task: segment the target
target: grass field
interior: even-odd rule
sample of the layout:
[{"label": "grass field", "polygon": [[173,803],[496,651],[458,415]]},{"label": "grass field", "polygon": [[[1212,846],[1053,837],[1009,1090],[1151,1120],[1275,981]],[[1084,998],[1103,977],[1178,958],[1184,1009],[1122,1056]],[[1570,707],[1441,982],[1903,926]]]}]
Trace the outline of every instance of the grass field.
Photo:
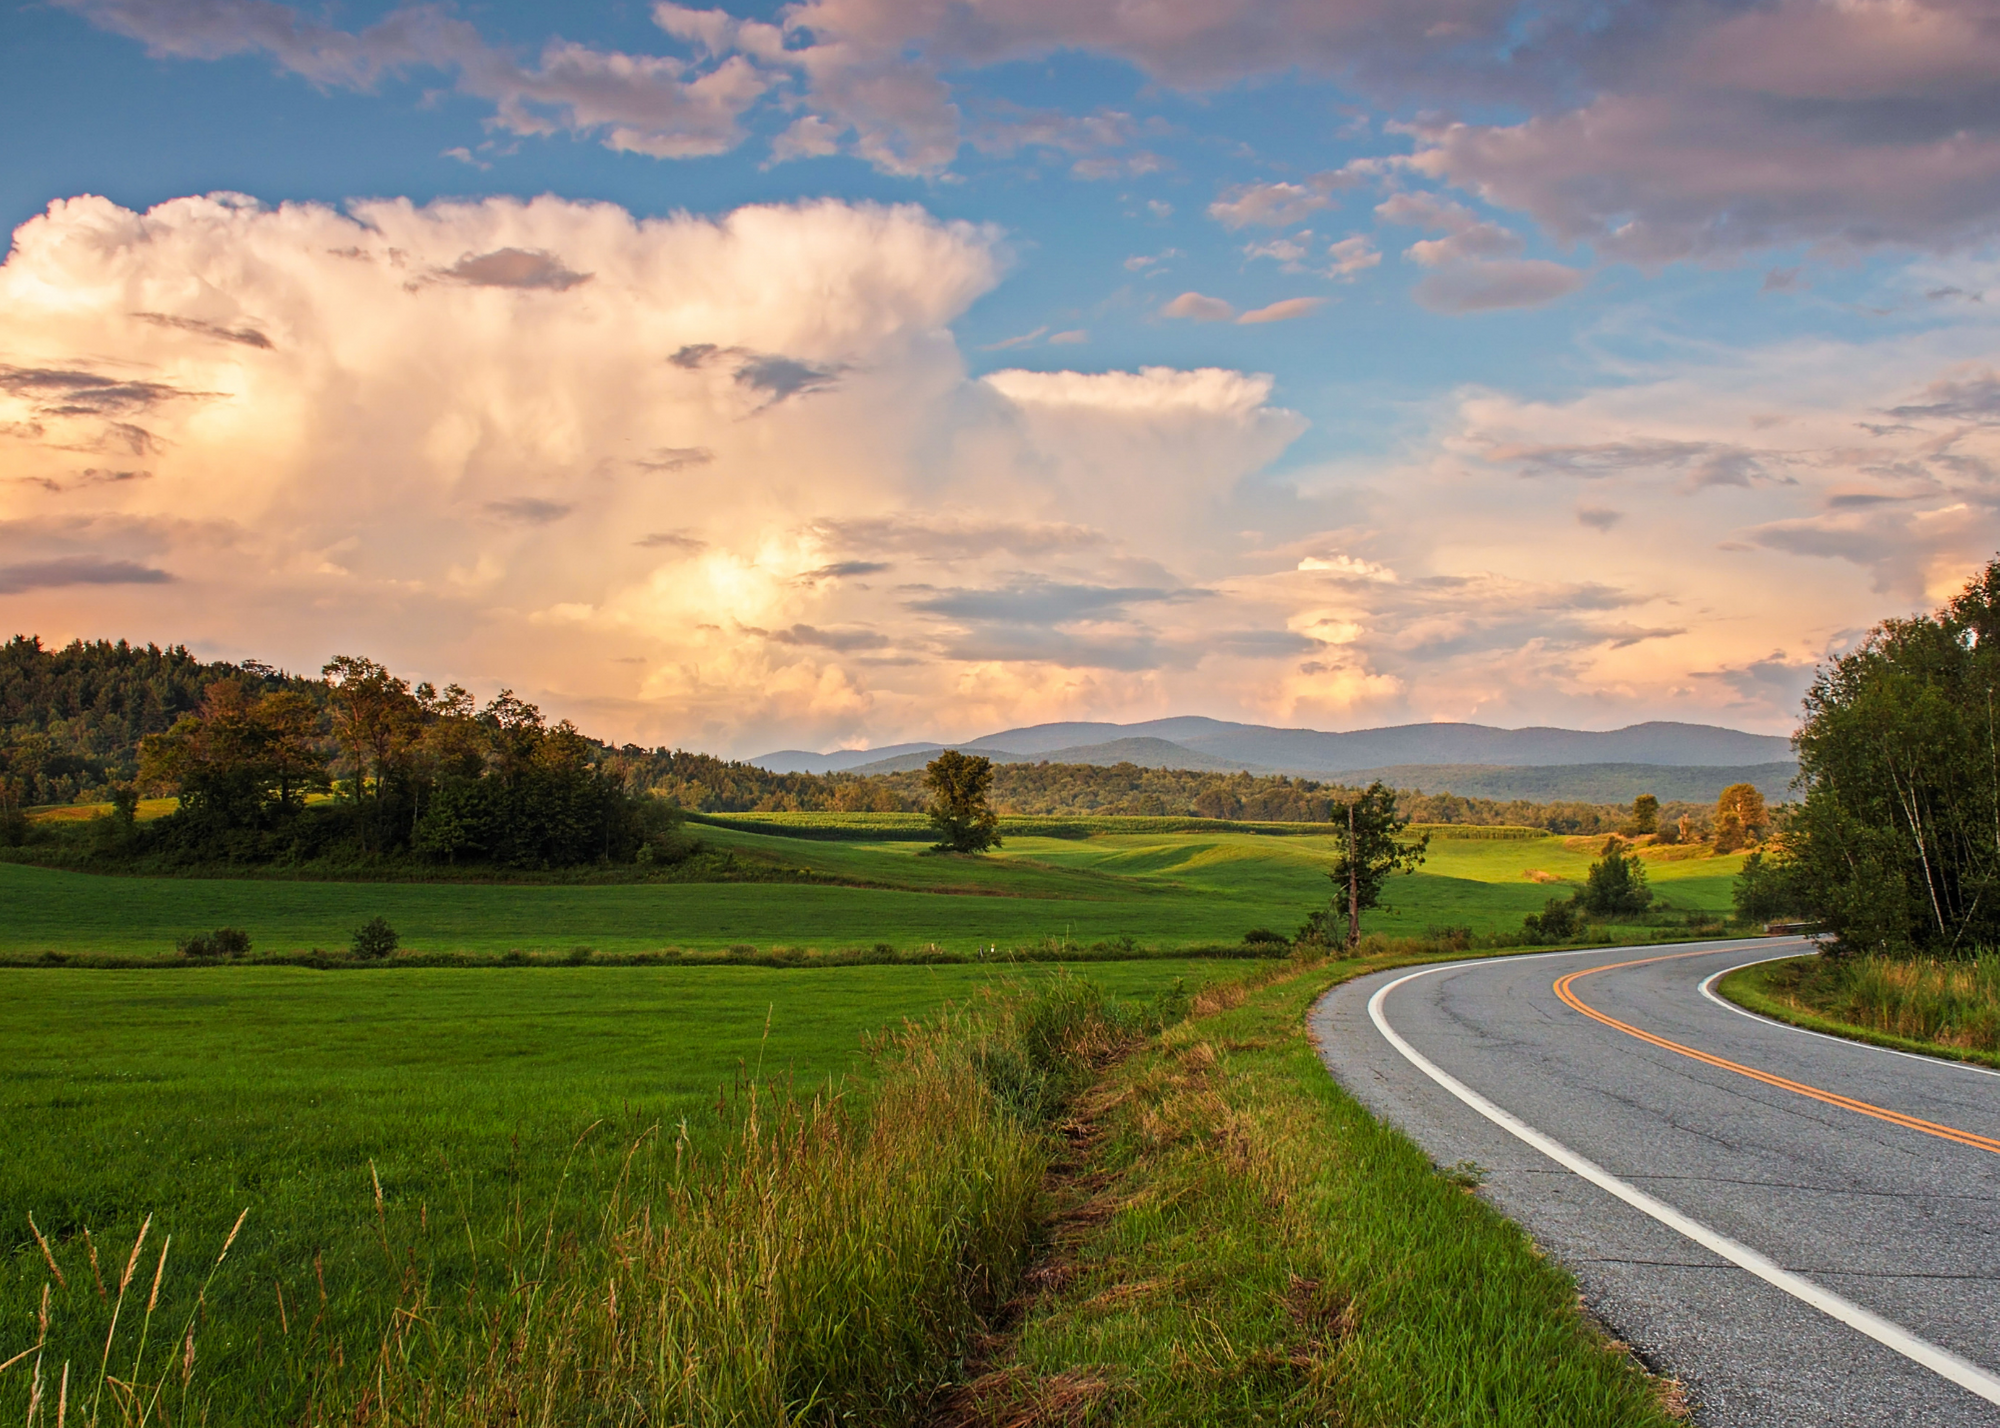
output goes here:
[{"label": "grass field", "polygon": [[[750,1083],[815,1091],[846,1076],[863,1105],[873,1082],[862,1039],[1007,978],[1037,985],[1050,968],[984,965],[777,970],[721,966],[421,969],[362,975],[236,965],[124,971],[57,967],[0,969],[0,1362],[33,1341],[37,1297],[49,1275],[30,1213],[67,1280],[54,1291],[49,1352],[95,1373],[121,1269],[147,1215],[154,1218],[144,1268],[171,1233],[161,1312],[185,1313],[238,1212],[249,1216],[201,1311],[201,1373],[218,1423],[300,1421],[302,1404],[360,1401],[389,1328],[477,1340],[495,1274],[532,1285],[550,1249],[608,1243],[601,1218],[621,1174],[657,1192],[686,1156],[737,1143]],[[127,954],[171,959],[176,938],[227,924],[249,930],[259,952],[343,947],[360,921],[387,916],[412,950],[475,953],[810,947],[1041,948],[1129,938],[1161,955],[1091,965],[1081,974],[1118,996],[1140,1000],[1234,967],[1172,952],[1237,942],[1252,926],[1288,931],[1329,893],[1330,837],[1225,831],[1123,831],[1062,838],[1015,836],[988,858],[933,856],[908,839],[806,839],[734,827],[702,835],[766,881],[581,885],[105,877],[0,863],[0,954]],[[1397,881],[1368,928],[1395,934],[1446,925],[1498,933],[1583,877],[1597,840],[1440,837],[1422,874]],[[1666,852],[1648,863],[1661,898],[1680,911],[1723,912],[1740,860]],[[23,1412],[24,1380],[0,1375],[0,1418]],[[421,1302],[423,1322],[394,1316]]]},{"label": "grass field", "polygon": [[[674,947],[936,945],[955,952],[992,944],[1004,949],[1127,938],[1159,950],[1234,943],[1255,926],[1288,933],[1332,891],[1324,876],[1336,841],[1323,833],[1277,837],[1230,831],[1101,833],[1084,838],[1013,837],[986,857],[939,856],[910,840],[826,840],[708,827],[703,839],[777,881],[590,885],[316,882],[275,878],[199,879],[94,876],[0,863],[0,953],[87,952],[169,955],[178,937],[224,925],[245,928],[259,951],[344,947],[358,923],[383,915],[418,950],[485,952],[593,947],[608,954]],[[1528,838],[1435,837],[1423,871],[1391,882],[1388,907],[1368,916],[1367,927],[1397,935],[1456,925],[1481,933],[1518,930],[1521,917],[1581,880],[1601,841],[1547,836]],[[1661,849],[1647,864],[1662,903],[1683,911],[1726,912],[1741,856],[1680,856],[1695,850]]]},{"label": "grass field", "polygon": [[[20,969],[0,975],[0,1362],[33,1342],[36,1299],[49,1276],[27,1217],[45,1233],[69,1283],[55,1294],[50,1356],[95,1372],[110,1303],[93,1285],[92,1253],[111,1288],[144,1218],[154,1217],[145,1268],[164,1235],[173,1235],[162,1300],[183,1313],[239,1210],[250,1215],[209,1296],[200,1347],[219,1422],[285,1422],[326,1377],[361,1376],[416,1263],[390,1247],[422,1243],[443,1316],[499,1245],[588,1232],[632,1144],[642,1143],[634,1173],[655,1179],[676,1162],[682,1132],[698,1151],[736,1128],[743,1084],[755,1077],[805,1091],[867,1071],[862,1038],[1011,975],[1032,986],[1050,970],[955,967],[780,971],[745,968],[404,971],[387,978],[233,966],[171,972]],[[1211,964],[1160,958],[1090,968],[1088,977],[1120,996],[1141,999],[1211,972]],[[25,1376],[0,1376],[0,1417],[22,1414]]]}]

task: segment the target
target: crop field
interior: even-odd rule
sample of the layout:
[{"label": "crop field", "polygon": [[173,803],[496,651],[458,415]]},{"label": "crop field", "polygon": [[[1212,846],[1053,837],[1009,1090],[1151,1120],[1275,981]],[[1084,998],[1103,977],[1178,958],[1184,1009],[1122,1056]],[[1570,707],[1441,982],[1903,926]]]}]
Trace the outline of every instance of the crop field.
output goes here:
[{"label": "crop field", "polygon": [[[183,1315],[239,1211],[250,1215],[206,1299],[201,1372],[224,1422],[290,1421],[320,1375],[363,1372],[420,1256],[425,1274],[460,1285],[506,1270],[541,1233],[578,1233],[622,1172],[648,1184],[740,1126],[750,1079],[806,1093],[868,1076],[862,1038],[949,1002],[966,1003],[1003,976],[1031,984],[1054,970],[945,966],[783,971],[748,968],[553,968],[337,974],[278,968],[210,967],[177,972],[32,969],[0,971],[0,1137],[0,1362],[32,1343],[38,1298],[50,1274],[28,1222],[31,1214],[67,1280],[54,1295],[49,1356],[94,1379],[118,1275],[144,1218],[154,1218],[143,1268],[172,1234],[160,1300]],[[1215,964],[1157,958],[1092,967],[1087,976],[1118,996],[1137,1000],[1211,975]],[[0,1409],[22,1412],[25,1377],[0,1377]]]},{"label": "crop field", "polygon": [[[1099,832],[1086,837],[1009,836],[1001,850],[983,857],[939,856],[907,838],[815,837],[704,825],[702,839],[761,880],[593,885],[321,882],[272,878],[212,879],[92,876],[0,863],[0,954],[100,953],[171,955],[177,938],[227,925],[248,930],[258,951],[344,947],[360,922],[385,916],[413,950],[494,953],[592,948],[611,954],[667,948],[936,946],[948,950],[1041,948],[1131,938],[1143,947],[1166,951],[1236,943],[1253,927],[1288,933],[1332,891],[1324,875],[1336,842],[1326,833],[1277,836],[1228,831]],[[1553,837],[1435,836],[1423,871],[1392,880],[1387,907],[1368,917],[1368,928],[1398,935],[1448,925],[1486,932],[1518,929],[1521,917],[1581,881],[1602,840]],[[1681,911],[1726,912],[1741,857],[1670,848],[1647,851],[1646,864],[1662,904]]]}]

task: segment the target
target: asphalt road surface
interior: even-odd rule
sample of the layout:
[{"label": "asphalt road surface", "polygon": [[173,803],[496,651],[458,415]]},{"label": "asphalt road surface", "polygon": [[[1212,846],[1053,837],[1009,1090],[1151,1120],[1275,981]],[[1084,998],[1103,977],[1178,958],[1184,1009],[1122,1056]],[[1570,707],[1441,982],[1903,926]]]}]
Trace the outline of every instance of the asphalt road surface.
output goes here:
[{"label": "asphalt road surface", "polygon": [[1337,987],[1312,1012],[1312,1026],[1328,1069],[1379,1115],[1404,1130],[1441,1166],[1470,1160],[1489,1172],[1480,1192],[1575,1274],[1590,1309],[1651,1366],[1682,1381],[1700,1423],[1720,1428],[2000,1425],[2000,1074],[1818,1036],[1752,1017],[1704,993],[1704,982],[1733,967],[1809,947],[1761,939],[1684,948],[1599,949],[1386,972]]}]

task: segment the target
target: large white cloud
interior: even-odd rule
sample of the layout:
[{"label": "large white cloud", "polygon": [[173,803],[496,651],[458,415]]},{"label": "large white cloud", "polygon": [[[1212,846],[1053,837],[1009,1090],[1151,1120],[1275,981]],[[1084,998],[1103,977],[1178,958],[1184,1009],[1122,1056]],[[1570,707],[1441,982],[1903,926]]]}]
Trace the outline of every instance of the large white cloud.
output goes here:
[{"label": "large white cloud", "polygon": [[135,213],[96,197],[63,201],[21,228],[0,278],[0,593],[11,625],[44,633],[179,639],[309,667],[336,650],[366,650],[434,678],[511,682],[604,731],[739,747],[780,733],[818,739],[960,717],[957,711],[1038,712],[1053,688],[1116,704],[1201,655],[1187,612],[1215,602],[1199,588],[1213,526],[1240,481],[1279,453],[1302,424],[1269,404],[1270,380],[1229,372],[1009,373],[968,381],[947,326],[1001,271],[998,234],[914,210],[828,202],[641,222],[617,207],[559,201],[265,206],[218,194]]},{"label": "large white cloud", "polygon": [[554,200],[267,207],[219,194],[132,212],[95,197],[60,202],[20,229],[0,277],[0,615],[21,632],[173,640],[309,668],[336,652],[369,652],[417,675],[516,689],[604,734],[732,749],[978,731],[1010,722],[1190,712],[1348,725],[1430,716],[1602,724],[1649,716],[1728,718],[1779,728],[1810,659],[1883,613],[1935,599],[1998,541],[1991,493],[2000,398],[1979,313],[1929,336],[1748,354],[1551,404],[1466,392],[1405,453],[1269,476],[1305,423],[1277,403],[1271,378],[1221,369],[967,374],[948,325],[999,278],[1001,235],[903,209],[828,202],[641,221],[615,206]]}]

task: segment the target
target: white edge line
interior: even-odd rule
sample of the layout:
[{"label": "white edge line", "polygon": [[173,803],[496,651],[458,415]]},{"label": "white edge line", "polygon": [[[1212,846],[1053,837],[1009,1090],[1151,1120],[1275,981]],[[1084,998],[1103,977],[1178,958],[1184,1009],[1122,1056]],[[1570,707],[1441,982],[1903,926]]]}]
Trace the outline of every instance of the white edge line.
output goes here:
[{"label": "white edge line", "polygon": [[1809,1036],[1847,1046],[1860,1047],[1917,1061],[1928,1065],[1959,1069],[2000,1078],[2000,1070],[1950,1058],[1907,1051],[1801,1027],[1753,1012],[1722,997],[1712,987],[1720,978],[1743,968],[1781,960],[1789,960],[1801,954],[1785,953],[1738,964],[1713,973],[1699,984],[1698,991],[1708,1000],[1734,1013],[1779,1029]]},{"label": "white edge line", "polygon": [[1408,1061],[1473,1110],[1584,1179],[1746,1271],[1991,1403],[2000,1404],[2000,1377],[1783,1268],[1756,1251],[1692,1219],[1654,1197],[1630,1185],[1478,1094],[1423,1057],[1388,1024],[1382,1008],[1388,994],[1412,979],[1470,965],[1459,963],[1411,972],[1376,990],[1367,1005],[1371,1021],[1388,1042]]}]

